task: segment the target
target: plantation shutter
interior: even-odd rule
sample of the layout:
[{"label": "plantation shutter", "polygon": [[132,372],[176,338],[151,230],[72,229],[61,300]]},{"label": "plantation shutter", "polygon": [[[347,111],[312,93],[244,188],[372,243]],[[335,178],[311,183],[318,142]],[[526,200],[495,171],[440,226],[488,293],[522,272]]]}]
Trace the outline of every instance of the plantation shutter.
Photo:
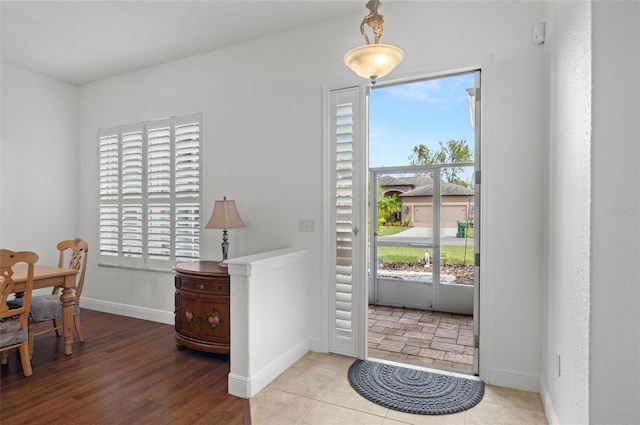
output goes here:
[{"label": "plantation shutter", "polygon": [[347,355],[362,357],[366,354],[362,342],[366,340],[366,334],[362,335],[364,319],[363,311],[366,274],[358,266],[363,264],[364,244],[365,231],[360,230],[361,223],[366,223],[364,217],[366,206],[363,196],[366,185],[364,137],[360,88],[350,88],[331,92],[331,104],[329,114],[330,159],[328,167],[331,171],[329,192],[331,197],[331,265],[330,282],[332,290],[330,320],[331,325],[330,344],[330,351]]},{"label": "plantation shutter", "polygon": [[150,122],[132,126],[99,131],[100,157],[100,263],[104,264],[155,269],[170,269],[175,262],[198,260],[199,250],[201,180],[200,172],[201,114]]},{"label": "plantation shutter", "polygon": [[101,256],[115,257],[119,255],[120,249],[119,243],[120,227],[120,188],[119,165],[120,138],[118,131],[106,131],[99,135],[99,200],[100,204],[99,213],[99,251]]},{"label": "plantation shutter", "polygon": [[170,120],[151,123],[148,130],[147,165],[147,184],[148,202],[147,206],[148,240],[147,251],[150,261],[172,260],[171,246],[173,245],[171,237],[172,220],[171,209],[172,199],[171,186],[172,164],[171,156],[172,146],[172,128]]},{"label": "plantation shutter", "polygon": [[200,169],[200,135],[201,123],[192,118],[180,120],[176,123],[175,136],[175,171],[174,180],[176,197],[175,208],[175,253],[177,262],[198,259],[199,255],[200,209],[201,184]]},{"label": "plantation shutter", "polygon": [[121,225],[121,250],[125,257],[134,261],[142,259],[143,249],[143,146],[143,127],[125,131],[122,136],[121,168],[122,172],[121,184],[122,202]]}]

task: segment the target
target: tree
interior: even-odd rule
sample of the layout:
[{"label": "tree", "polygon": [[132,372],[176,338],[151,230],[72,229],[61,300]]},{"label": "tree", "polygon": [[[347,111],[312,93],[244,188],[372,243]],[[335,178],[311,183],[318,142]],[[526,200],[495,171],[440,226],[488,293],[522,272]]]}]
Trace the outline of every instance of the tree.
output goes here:
[{"label": "tree", "polygon": [[[422,144],[414,147],[412,153],[409,157],[410,163],[414,165],[448,164],[463,163],[473,163],[473,153],[467,143],[466,139],[458,140],[451,139],[446,143],[439,141],[440,148],[436,150],[430,148]],[[459,176],[464,172],[464,167],[449,167],[441,169],[445,179],[450,183],[469,188],[473,186],[469,183]]]},{"label": "tree", "polygon": [[391,196],[382,196],[381,191],[380,190],[378,200],[378,217],[384,218],[387,223],[393,221],[393,217],[396,212],[400,211],[402,204],[402,202],[395,193]]}]

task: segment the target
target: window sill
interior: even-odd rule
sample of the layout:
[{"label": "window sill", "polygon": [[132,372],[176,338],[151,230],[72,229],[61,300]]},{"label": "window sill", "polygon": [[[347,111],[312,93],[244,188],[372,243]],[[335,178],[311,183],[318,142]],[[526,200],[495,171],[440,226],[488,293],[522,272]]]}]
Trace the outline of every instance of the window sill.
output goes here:
[{"label": "window sill", "polygon": [[98,262],[98,267],[104,267],[124,269],[140,271],[151,272],[168,273],[175,274],[175,270],[174,270],[172,265],[170,269],[151,267],[141,267],[137,266],[119,265],[106,263],[102,263]]}]

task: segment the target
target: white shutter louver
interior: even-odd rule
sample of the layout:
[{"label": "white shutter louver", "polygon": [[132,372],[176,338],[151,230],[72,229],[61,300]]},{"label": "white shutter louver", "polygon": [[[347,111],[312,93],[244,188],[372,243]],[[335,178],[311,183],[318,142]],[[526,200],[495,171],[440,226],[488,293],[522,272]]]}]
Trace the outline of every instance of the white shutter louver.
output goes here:
[{"label": "white shutter louver", "polygon": [[171,206],[170,204],[154,204],[149,206],[147,218],[148,226],[148,253],[150,259],[167,261],[171,259]]},{"label": "white shutter louver", "polygon": [[149,261],[172,261],[172,245],[171,234],[173,225],[171,198],[172,200],[171,177],[173,168],[172,161],[172,126],[170,120],[150,123],[147,133],[147,252]]},{"label": "white shutter louver", "polygon": [[122,209],[122,253],[126,256],[136,258],[142,258],[142,249],[143,239],[142,234],[143,222],[142,205],[138,204],[136,205],[125,205]]},{"label": "white shutter louver", "polygon": [[99,137],[99,197],[100,207],[99,226],[100,242],[99,249],[101,255],[117,256],[119,251],[119,206],[118,202],[119,196],[119,137],[117,132],[104,134]]},{"label": "white shutter louver", "polygon": [[179,198],[198,196],[200,189],[200,126],[196,123],[190,123],[188,124],[176,126],[175,143],[175,170],[176,197]]},{"label": "white shutter louver", "polygon": [[148,131],[147,160],[147,169],[148,195],[149,199],[167,199],[170,197],[171,167],[171,134],[169,126],[164,128],[151,129]]},{"label": "white shutter louver", "polygon": [[353,111],[351,103],[344,105],[337,105],[335,118],[336,122],[336,189],[335,220],[336,232],[336,274],[335,279],[336,303],[335,307],[336,323],[336,329],[351,332],[352,296],[352,272],[353,248],[352,231],[354,226],[353,213],[353,183],[352,179],[353,161],[352,153],[353,139]]},{"label": "white shutter louver", "polygon": [[180,261],[198,260],[199,253],[200,191],[200,126],[199,122],[184,120],[175,127],[175,195],[176,199],[175,214],[175,251],[176,259]]},{"label": "white shutter louver", "polygon": [[178,203],[175,210],[176,219],[175,233],[176,245],[175,253],[177,261],[187,261],[197,259],[199,255],[199,225],[200,209],[198,204]]},{"label": "white shutter louver", "polygon": [[143,157],[142,148],[143,150],[142,130],[130,133],[126,133],[122,135],[121,167],[122,173],[121,188],[121,192],[124,199],[130,199],[141,200],[143,192]]}]

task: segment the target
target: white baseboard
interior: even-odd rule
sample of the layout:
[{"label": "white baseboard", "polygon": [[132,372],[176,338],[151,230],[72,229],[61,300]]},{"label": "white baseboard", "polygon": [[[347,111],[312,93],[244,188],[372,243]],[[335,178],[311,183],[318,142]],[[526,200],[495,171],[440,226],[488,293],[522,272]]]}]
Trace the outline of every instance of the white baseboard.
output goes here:
[{"label": "white baseboard", "polygon": [[329,352],[323,348],[322,340],[319,338],[310,338],[309,341],[309,351],[317,352],[320,353],[325,352]]},{"label": "white baseboard", "polygon": [[518,371],[498,369],[491,369],[489,372],[488,384],[506,387],[526,391],[540,393],[540,377],[535,375],[526,374]]},{"label": "white baseboard", "polygon": [[544,407],[547,420],[549,425],[559,425],[560,423],[554,409],[552,400],[550,396],[548,388],[544,379],[541,379],[540,384],[541,389],[540,392],[540,396]]},{"label": "white baseboard", "polygon": [[173,311],[166,311],[144,307],[105,301],[83,297],[81,300],[81,307],[94,310],[119,315],[168,324],[175,324],[175,319]]},{"label": "white baseboard", "polygon": [[228,378],[228,393],[235,396],[242,398],[251,398],[251,383],[250,379],[236,374],[229,373]]},{"label": "white baseboard", "polygon": [[254,396],[286,370],[294,364],[309,351],[310,341],[304,340],[281,355],[264,368],[251,376],[246,377],[230,373],[228,377],[228,392],[232,395],[243,398],[250,398]]}]

